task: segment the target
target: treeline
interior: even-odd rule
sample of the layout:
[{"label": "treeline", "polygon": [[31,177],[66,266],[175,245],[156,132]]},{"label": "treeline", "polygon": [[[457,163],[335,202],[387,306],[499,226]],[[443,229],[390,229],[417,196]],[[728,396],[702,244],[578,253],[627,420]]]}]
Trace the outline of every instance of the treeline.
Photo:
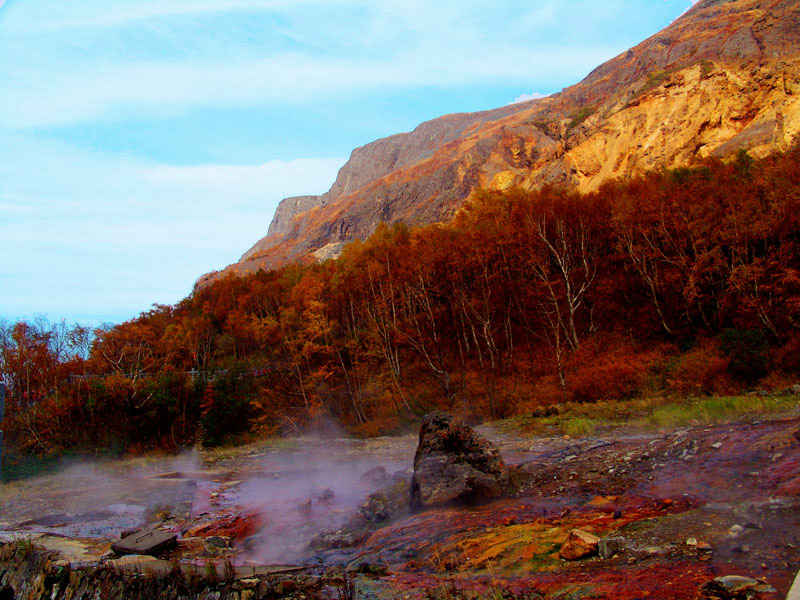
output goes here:
[{"label": "treeline", "polygon": [[[588,402],[652,394],[702,394],[731,392],[755,385],[782,386],[800,367],[800,146],[756,162],[743,151],[732,161],[708,160],[694,167],[653,172],[631,181],[609,181],[596,192],[582,195],[564,188],[476,193],[450,223],[414,228],[381,225],[367,241],[350,243],[336,260],[223,279],[197,291],[175,306],[158,306],[134,320],[97,332],[85,356],[45,358],[52,349],[30,352],[39,341],[24,322],[9,328],[3,340],[2,369],[10,388],[7,427],[20,445],[39,450],[105,445],[174,447],[201,439],[214,444],[230,432],[301,429],[314,419],[329,418],[364,436],[391,432],[434,406],[473,418],[499,418],[566,401]],[[220,377],[192,376],[193,371],[227,370]],[[68,374],[108,375],[63,382]],[[267,366],[256,379],[248,375],[253,367]]]}]

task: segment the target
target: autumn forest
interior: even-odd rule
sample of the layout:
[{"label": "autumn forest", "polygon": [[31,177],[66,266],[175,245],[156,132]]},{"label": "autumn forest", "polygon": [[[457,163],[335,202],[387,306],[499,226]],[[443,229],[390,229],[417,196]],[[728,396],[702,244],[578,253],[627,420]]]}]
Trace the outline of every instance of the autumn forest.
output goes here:
[{"label": "autumn forest", "polygon": [[311,424],[332,423],[360,436],[381,435],[401,430],[431,408],[446,408],[474,421],[528,413],[568,401],[584,403],[641,396],[722,394],[785,385],[800,369],[800,145],[759,161],[742,152],[728,161],[711,159],[688,168],[651,172],[634,180],[606,182],[598,191],[584,195],[565,188],[476,192],[450,222],[416,228],[382,225],[367,241],[350,243],[338,259],[223,279],[197,290],[175,306],[159,306],[124,324],[95,330],[44,321],[1,323],[0,369],[8,386],[5,437],[22,451],[44,453],[106,448],[118,450],[173,449],[200,441],[212,446],[235,434],[301,431]]}]

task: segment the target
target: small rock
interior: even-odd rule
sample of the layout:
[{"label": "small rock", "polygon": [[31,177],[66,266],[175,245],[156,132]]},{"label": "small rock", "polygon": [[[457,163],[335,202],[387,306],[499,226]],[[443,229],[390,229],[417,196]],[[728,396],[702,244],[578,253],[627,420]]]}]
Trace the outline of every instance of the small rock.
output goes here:
[{"label": "small rock", "polygon": [[698,544],[697,538],[691,537],[686,540],[686,545],[696,547]]},{"label": "small rock", "polygon": [[618,554],[624,546],[625,539],[621,537],[606,537],[600,539],[598,543],[598,553],[601,558],[606,559],[610,558],[616,554]]},{"label": "small rock", "polygon": [[563,559],[568,560],[575,560],[597,554],[600,538],[588,532],[578,529],[574,529],[570,531],[566,544],[564,544],[559,552],[559,556]]},{"label": "small rock", "polygon": [[139,555],[146,554],[156,554],[176,544],[177,540],[177,535],[159,530],[154,528],[146,528],[137,531],[126,536],[117,542],[111,545],[111,549],[118,554],[135,554]]},{"label": "small rock", "polygon": [[728,531],[728,537],[736,537],[740,535],[744,530],[744,529],[741,525],[735,524]]},{"label": "small rock", "polygon": [[335,493],[330,489],[325,489],[318,497],[319,502],[328,503],[332,502],[335,498]]},{"label": "small rock", "polygon": [[260,581],[258,578],[250,578],[246,579],[242,579],[238,580],[237,584],[239,588],[246,589],[253,589],[257,587]]},{"label": "small rock", "polygon": [[388,500],[383,493],[378,492],[369,495],[364,503],[360,506],[360,511],[369,522],[381,522],[386,520],[389,516]]},{"label": "small rock", "polygon": [[377,466],[362,474],[361,481],[376,486],[383,486],[391,481],[391,477],[385,467],[381,466]]},{"label": "small rock", "polygon": [[230,546],[230,538],[219,536],[209,536],[203,540],[203,548],[208,554],[215,555],[225,554]]},{"label": "small rock", "polygon": [[702,590],[705,596],[709,598],[723,600],[749,599],[756,598],[759,593],[768,591],[771,586],[767,586],[752,578],[734,575],[727,575],[729,576],[718,577],[710,581],[703,585]]},{"label": "small rock", "polygon": [[219,548],[226,548],[230,546],[230,538],[222,536],[210,536],[204,539],[204,545]]},{"label": "small rock", "polygon": [[717,442],[713,444],[712,443],[711,448],[717,449],[719,449],[722,447],[722,443],[721,442]]}]

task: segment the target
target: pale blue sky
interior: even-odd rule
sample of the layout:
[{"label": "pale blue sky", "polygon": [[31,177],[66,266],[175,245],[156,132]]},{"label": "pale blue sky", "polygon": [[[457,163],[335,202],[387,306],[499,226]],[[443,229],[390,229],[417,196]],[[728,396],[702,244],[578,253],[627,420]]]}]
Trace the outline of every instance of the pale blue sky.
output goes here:
[{"label": "pale blue sky", "polygon": [[523,1],[189,0],[0,0],[0,317],[13,319],[41,314],[91,324],[129,319],[155,303],[173,303],[188,294],[197,276],[233,262],[265,232],[278,201],[284,196],[325,192],[353,148],[383,136],[412,129],[420,122],[447,113],[495,108],[527,94],[550,94],[581,79],[594,67],[663,28],[689,7],[689,0],[555,0]]}]

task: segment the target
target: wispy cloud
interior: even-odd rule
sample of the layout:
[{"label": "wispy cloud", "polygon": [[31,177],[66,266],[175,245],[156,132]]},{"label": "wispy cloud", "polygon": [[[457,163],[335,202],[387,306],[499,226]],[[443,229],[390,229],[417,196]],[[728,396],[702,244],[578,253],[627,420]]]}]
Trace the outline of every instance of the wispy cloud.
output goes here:
[{"label": "wispy cloud", "polygon": [[524,81],[534,63],[544,77],[564,68],[580,72],[588,57],[596,55],[598,48],[575,48],[556,65],[546,59],[553,53],[545,48],[529,54],[527,63],[505,61],[505,50],[491,56],[464,57],[450,51],[437,57],[426,57],[420,51],[408,52],[389,61],[369,59],[358,60],[319,58],[290,54],[255,60],[199,62],[130,63],[113,67],[99,66],[83,71],[60,74],[30,70],[10,72],[10,83],[0,99],[0,126],[12,129],[58,125],[98,119],[116,119],[144,114],[167,116],[198,106],[256,106],[307,103],[324,96],[352,96],[368,90],[431,86],[471,85],[475,80]]},{"label": "wispy cloud", "polygon": [[515,104],[532,100],[535,100],[547,97],[547,95],[536,92],[531,92],[533,93],[528,93],[522,94],[514,99],[514,100],[508,104]]},{"label": "wispy cloud", "polygon": [[106,314],[109,300],[118,315],[131,316],[155,302],[175,302],[190,291],[192,283],[201,273],[233,263],[250,245],[264,234],[276,204],[283,196],[323,192],[331,185],[344,158],[277,160],[258,165],[217,165],[173,166],[133,158],[104,156],[17,136],[0,150],[0,250],[0,277],[5,292],[0,296],[0,315],[13,316],[29,314],[31,310],[59,315],[72,314],[91,306]]},{"label": "wispy cloud", "polygon": [[[564,15],[563,1],[547,0],[530,9],[521,9],[516,2],[488,8],[476,0],[445,6],[414,0],[372,3],[356,0],[183,0],[131,2],[56,2],[14,2],[0,23],[0,51],[9,58],[0,64],[3,92],[0,96],[0,127],[16,129],[57,126],[96,120],[115,121],[141,116],[171,116],[205,106],[241,107],[310,104],[326,97],[352,98],[399,89],[501,84],[526,85],[581,77],[600,61],[625,49],[623,41],[593,40],[585,34],[564,52],[564,40],[553,36],[554,23]],[[576,0],[584,12],[596,11],[591,2]]]}]

